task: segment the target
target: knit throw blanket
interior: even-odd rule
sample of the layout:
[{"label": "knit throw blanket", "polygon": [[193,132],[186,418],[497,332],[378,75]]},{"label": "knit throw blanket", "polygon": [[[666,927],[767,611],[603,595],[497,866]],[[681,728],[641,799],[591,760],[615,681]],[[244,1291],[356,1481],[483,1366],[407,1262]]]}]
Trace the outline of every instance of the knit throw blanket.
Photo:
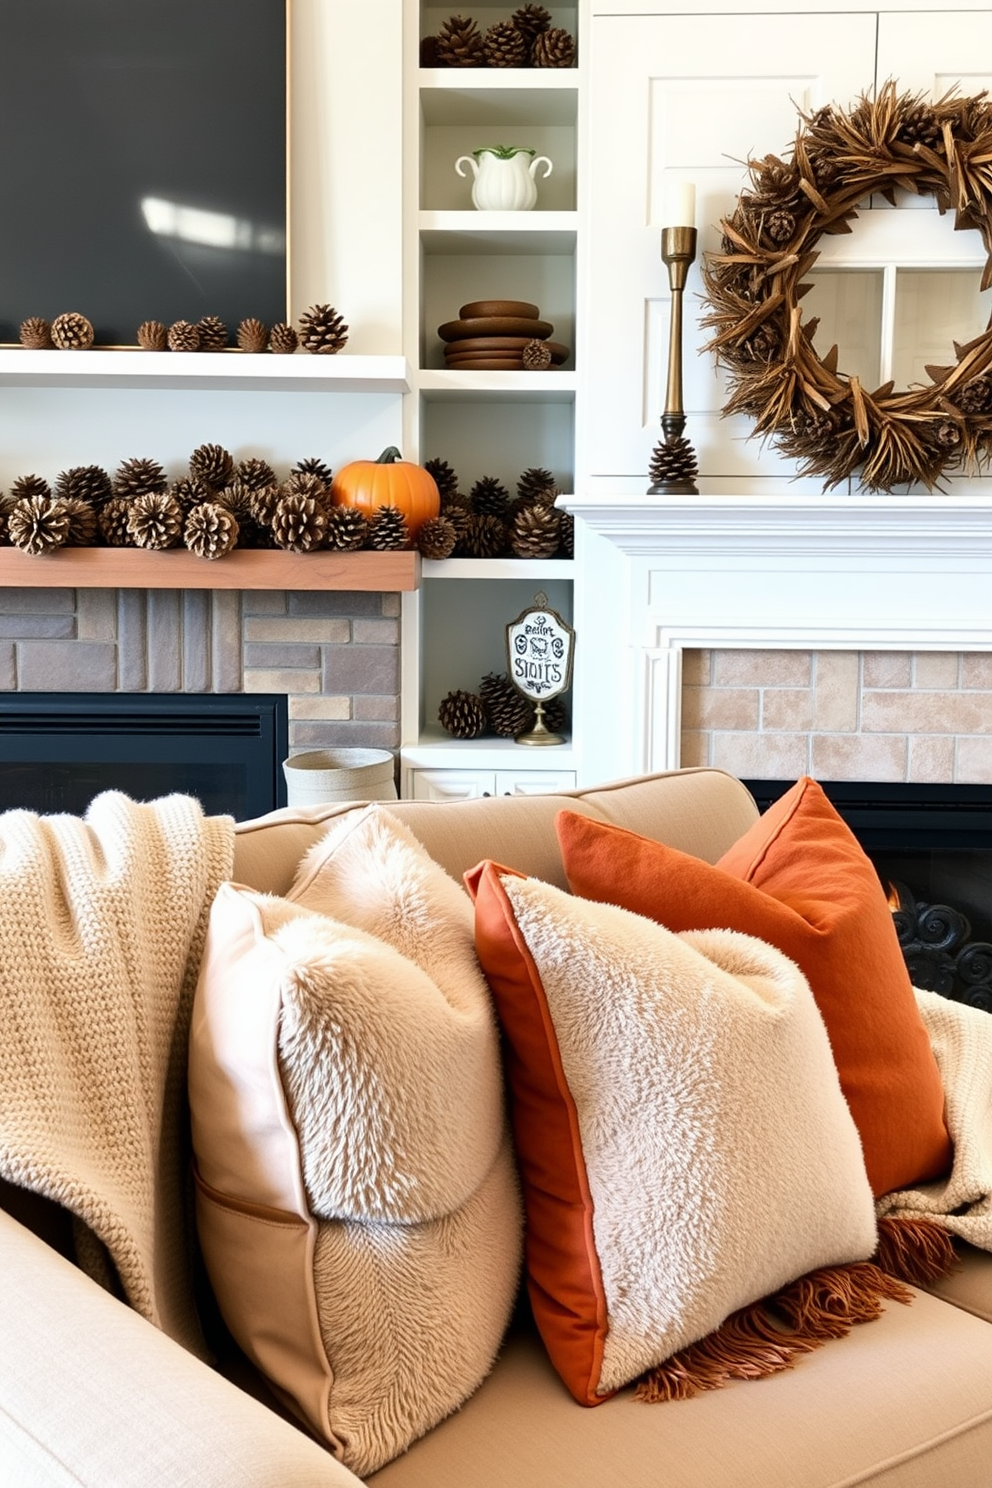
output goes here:
[{"label": "knit throw blanket", "polygon": [[205,816],[195,798],[175,795],[143,805],[116,791],[97,796],[83,818],[15,810],[0,815],[0,998],[4,1044],[0,1091],[0,1174],[13,1183],[59,1202],[74,1216],[81,1265],[105,1282],[108,1255],[128,1303],[184,1346],[204,1352],[192,1299],[185,1198],[187,1131],[185,1082],[188,1021],[210,903],[233,864],[233,820]]},{"label": "knit throw blanket", "polygon": [[875,1205],[880,1218],[917,1223],[922,1234],[932,1225],[992,1252],[992,1017],[989,1013],[950,1000],[933,993],[917,990],[916,996],[941,1075],[945,1096],[945,1115],[955,1151],[951,1172],[943,1179],[883,1196]]}]

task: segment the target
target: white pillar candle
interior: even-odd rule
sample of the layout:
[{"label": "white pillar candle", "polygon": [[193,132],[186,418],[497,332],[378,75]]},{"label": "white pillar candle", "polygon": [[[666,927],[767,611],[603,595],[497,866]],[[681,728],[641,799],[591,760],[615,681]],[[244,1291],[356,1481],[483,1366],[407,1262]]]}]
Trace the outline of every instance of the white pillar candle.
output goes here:
[{"label": "white pillar candle", "polygon": [[662,227],[695,226],[695,186],[692,182],[682,181],[671,181],[666,186],[664,196],[664,218]]}]

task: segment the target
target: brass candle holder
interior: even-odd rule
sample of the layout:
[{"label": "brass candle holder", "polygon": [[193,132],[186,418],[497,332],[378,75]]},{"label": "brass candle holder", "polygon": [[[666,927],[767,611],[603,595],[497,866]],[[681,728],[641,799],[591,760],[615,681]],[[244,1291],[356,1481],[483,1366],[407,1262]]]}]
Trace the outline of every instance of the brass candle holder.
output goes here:
[{"label": "brass candle holder", "polygon": [[671,293],[671,308],[665,409],[661,421],[664,439],[656,448],[652,461],[652,475],[658,474],[647,494],[699,494],[695,484],[696,464],[695,455],[684,435],[686,420],[683,404],[683,373],[682,350],[683,296],[689,268],[696,256],[697,230],[694,226],[683,225],[663,228],[661,234],[661,257],[667,268]]}]

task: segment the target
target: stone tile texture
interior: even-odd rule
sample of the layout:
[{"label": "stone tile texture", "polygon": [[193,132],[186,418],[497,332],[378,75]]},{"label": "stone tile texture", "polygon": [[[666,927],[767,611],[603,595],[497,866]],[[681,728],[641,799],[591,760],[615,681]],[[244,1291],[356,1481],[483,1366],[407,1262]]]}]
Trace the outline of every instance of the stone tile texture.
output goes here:
[{"label": "stone tile texture", "polygon": [[984,653],[904,652],[696,651],[685,652],[683,672],[683,764],[713,764],[748,777],[791,779],[806,771],[822,779],[907,780],[953,783],[982,782],[992,779],[992,655]]}]

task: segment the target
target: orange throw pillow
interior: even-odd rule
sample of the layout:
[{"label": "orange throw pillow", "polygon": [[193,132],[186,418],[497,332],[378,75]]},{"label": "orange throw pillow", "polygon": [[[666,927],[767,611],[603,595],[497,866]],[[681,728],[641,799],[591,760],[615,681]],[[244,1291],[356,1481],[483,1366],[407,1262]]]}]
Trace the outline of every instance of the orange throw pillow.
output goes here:
[{"label": "orange throw pillow", "polygon": [[618,905],[679,931],[721,927],[746,933],[771,943],[798,964],[808,979],[828,1032],[844,1093],[861,1137],[869,1179],[875,1196],[939,1177],[951,1167],[952,1149],[944,1118],[944,1099],[940,1076],[917,1005],[884,891],[872,864],[819,785],[806,776],[780,798],[714,866],[651,839],[564,810],[555,819],[564,867],[573,894]]}]

